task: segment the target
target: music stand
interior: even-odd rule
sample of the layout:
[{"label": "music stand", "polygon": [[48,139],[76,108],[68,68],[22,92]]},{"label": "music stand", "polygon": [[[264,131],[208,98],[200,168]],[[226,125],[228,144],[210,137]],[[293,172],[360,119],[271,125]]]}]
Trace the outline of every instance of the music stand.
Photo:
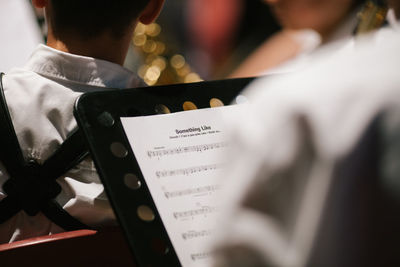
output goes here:
[{"label": "music stand", "polygon": [[[95,92],[83,94],[77,101],[74,112],[77,122],[85,137],[98,172],[103,183],[111,204],[122,228],[125,233],[135,258],[139,266],[182,266],[178,258],[155,205],[138,164],[130,146],[121,123],[120,117],[143,116],[182,111],[182,104],[187,101],[191,101],[199,108],[210,108],[210,102],[212,98],[229,105],[253,78],[243,78],[226,80],[141,88]],[[150,222],[146,221],[139,217],[134,207],[138,205],[149,207],[155,213],[155,219]],[[140,189],[133,191],[124,181],[124,176],[135,173],[141,184]]]}]

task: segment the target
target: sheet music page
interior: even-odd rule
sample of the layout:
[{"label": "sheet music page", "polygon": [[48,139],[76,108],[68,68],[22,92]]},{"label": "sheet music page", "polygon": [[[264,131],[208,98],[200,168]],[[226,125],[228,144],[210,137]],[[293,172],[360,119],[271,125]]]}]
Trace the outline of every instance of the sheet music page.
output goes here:
[{"label": "sheet music page", "polygon": [[220,208],[215,198],[221,188],[221,174],[226,163],[220,153],[227,153],[228,145],[223,129],[223,117],[225,112],[231,112],[238,106],[228,106],[217,108],[195,110],[163,115],[121,118],[122,123],[131,146],[174,247],[182,266],[207,266],[209,261],[209,252],[206,245],[209,241],[216,225],[216,217]]}]

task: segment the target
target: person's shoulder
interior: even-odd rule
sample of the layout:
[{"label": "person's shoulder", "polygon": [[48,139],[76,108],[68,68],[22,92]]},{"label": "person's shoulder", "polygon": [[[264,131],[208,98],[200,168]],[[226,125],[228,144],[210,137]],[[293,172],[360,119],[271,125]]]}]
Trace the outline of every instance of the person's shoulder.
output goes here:
[{"label": "person's shoulder", "polygon": [[[242,119],[232,123],[238,133],[243,128],[250,129],[261,136],[267,136],[271,138],[271,132],[276,132],[275,139],[279,140],[283,134],[293,127],[301,120],[306,121],[312,129],[318,140],[344,140],[354,140],[357,135],[376,115],[392,106],[400,105],[400,76],[397,72],[400,68],[400,36],[389,34],[384,45],[374,45],[372,37],[360,43],[355,51],[343,53],[334,57],[328,55],[325,60],[321,59],[313,65],[304,70],[289,74],[267,76],[256,80],[242,93],[247,97],[250,104],[242,114]],[[336,151],[336,147],[329,150]]]},{"label": "person's shoulder", "polygon": [[9,88],[20,87],[21,84],[25,84],[31,82],[32,82],[38,79],[42,79],[40,75],[32,71],[27,70],[22,67],[15,67],[4,73],[3,78],[3,80],[4,90],[8,90]]},{"label": "person's shoulder", "polygon": [[18,105],[27,104],[28,98],[30,103],[34,103],[42,101],[46,101],[52,103],[60,102],[60,104],[72,101],[77,97],[79,93],[72,90],[67,86],[55,80],[50,79],[34,71],[22,67],[14,68],[5,73],[2,80],[4,91],[10,105]]},{"label": "person's shoulder", "polygon": [[4,72],[5,76],[6,77],[10,79],[16,79],[20,77],[26,77],[37,76],[38,74],[32,71],[27,70],[22,67],[15,67],[13,68],[12,68],[8,71]]},{"label": "person's shoulder", "polygon": [[356,43],[354,49],[349,49],[334,56],[327,54],[323,55],[319,54],[318,59],[310,66],[305,69],[289,74],[263,77],[250,85],[246,92],[250,99],[254,99],[257,102],[263,101],[267,98],[276,97],[282,97],[291,98],[295,95],[297,99],[309,100],[310,95],[341,94],[349,94],[349,90],[360,93],[365,92],[365,88],[376,89],[377,82],[389,88],[393,85],[398,85],[400,80],[400,75],[398,75],[398,69],[400,69],[400,32],[383,30],[379,32],[380,38],[386,41],[377,41],[376,34],[365,37]]}]

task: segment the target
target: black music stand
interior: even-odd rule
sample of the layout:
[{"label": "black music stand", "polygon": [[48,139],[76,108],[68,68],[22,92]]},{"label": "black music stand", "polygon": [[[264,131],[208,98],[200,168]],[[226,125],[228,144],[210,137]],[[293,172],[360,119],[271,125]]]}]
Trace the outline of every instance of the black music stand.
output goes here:
[{"label": "black music stand", "polygon": [[[186,101],[191,101],[199,108],[210,108],[210,99],[215,98],[229,105],[235,98],[253,78],[243,78],[208,82],[204,82],[132,89],[103,91],[83,94],[77,101],[74,112],[79,126],[84,134],[93,159],[112,206],[127,238],[135,258],[139,266],[182,266],[172,245],[131,148],[122,126],[120,117],[145,116],[164,113],[168,108],[170,112],[182,111],[182,104]],[[139,204],[148,206],[155,212],[155,219],[151,222],[142,221],[132,207]],[[141,185],[140,189],[134,191],[124,183],[124,176],[128,173],[134,173],[140,181]]]}]

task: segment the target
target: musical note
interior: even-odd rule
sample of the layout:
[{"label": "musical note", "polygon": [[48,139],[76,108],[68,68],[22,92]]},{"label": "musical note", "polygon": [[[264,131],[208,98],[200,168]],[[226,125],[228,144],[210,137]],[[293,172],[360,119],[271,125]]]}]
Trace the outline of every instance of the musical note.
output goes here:
[{"label": "musical note", "polygon": [[211,165],[196,166],[182,169],[170,170],[156,171],[155,175],[159,178],[167,177],[172,176],[176,176],[183,175],[187,176],[192,175],[196,173],[200,173],[203,172],[216,170],[222,168],[222,167],[227,164],[209,164]]},{"label": "musical note", "polygon": [[215,192],[221,189],[221,186],[219,185],[210,185],[206,186],[182,190],[180,190],[169,192],[165,192],[164,194],[167,199],[170,198],[178,197],[195,194],[210,192]]},{"label": "musical note", "polygon": [[205,206],[198,209],[188,210],[189,211],[174,212],[173,215],[175,219],[190,217],[202,215],[204,215],[216,212],[218,211],[218,209],[217,207]]},{"label": "musical note", "polygon": [[182,147],[167,149],[159,150],[147,151],[147,156],[150,158],[160,158],[164,156],[171,155],[186,153],[199,152],[203,152],[209,150],[217,149],[226,147],[228,146],[228,142],[219,142],[217,143],[207,144],[190,146]]}]

